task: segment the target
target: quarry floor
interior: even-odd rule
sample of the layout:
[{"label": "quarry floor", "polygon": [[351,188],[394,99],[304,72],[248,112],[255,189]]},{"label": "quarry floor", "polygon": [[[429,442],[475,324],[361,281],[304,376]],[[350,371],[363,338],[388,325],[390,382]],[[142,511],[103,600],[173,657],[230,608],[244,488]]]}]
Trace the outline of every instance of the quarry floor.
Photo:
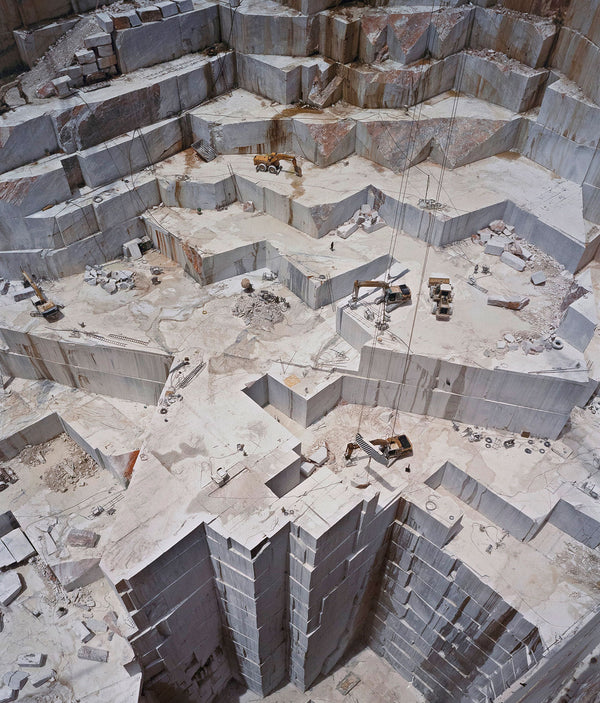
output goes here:
[{"label": "quarry floor", "polygon": [[[547,338],[560,322],[561,304],[574,279],[546,255],[534,249],[534,257],[523,272],[517,272],[493,256],[483,253],[485,248],[469,239],[441,249],[429,247],[421,241],[400,233],[393,254],[403,274],[396,282],[408,283],[413,295],[413,303],[392,311],[389,331],[379,336],[384,346],[406,351],[412,329],[411,349],[414,353],[434,356],[450,361],[527,371],[585,366],[583,355],[572,347],[531,355],[496,347],[505,334],[512,334],[519,341]],[[2,315],[9,327],[64,338],[96,332],[104,335],[123,334],[144,341],[151,348],[175,351],[185,348],[194,328],[211,330],[211,317],[229,304],[223,300],[241,290],[240,280],[247,276],[255,288],[277,289],[262,282],[262,271],[241,275],[202,288],[182,276],[178,265],[153,252],[143,261],[114,265],[116,269],[128,268],[136,271],[136,289],[109,296],[102,288],[86,286],[78,275],[45,284],[46,293],[64,307],[62,319],[50,325],[46,321],[30,317],[31,303],[27,300],[12,304],[12,293],[22,291],[18,281],[0,302]],[[388,226],[368,235],[360,229],[344,241],[336,236],[312,238],[264,213],[244,213],[237,203],[221,211],[203,211],[202,215],[188,209],[159,207],[151,210],[151,218],[195,247],[203,255],[215,254],[251,242],[268,240],[308,276],[335,276],[388,253],[392,231]],[[277,343],[274,359],[284,358],[293,348],[297,364],[304,349],[311,360],[323,343],[325,328],[336,333],[330,308],[312,312],[288,290],[287,297],[294,311],[282,331],[268,339]],[[451,323],[437,321],[431,313],[427,282],[431,273],[446,273],[454,284],[454,311]],[[482,288],[494,294],[529,296],[531,302],[520,312],[489,306]],[[544,286],[535,286],[529,281],[532,271],[543,270],[548,278]],[[160,285],[152,286],[150,268],[154,264],[165,269]],[[320,330],[322,341],[311,344],[306,335],[315,328],[315,321],[326,323]],[[349,356],[346,368],[353,366],[350,358],[357,359],[340,338],[337,348]],[[212,356],[211,335],[204,334],[202,347]],[[227,329],[244,329],[227,314]],[[581,381],[584,374],[580,370],[561,375]],[[474,276],[478,287],[467,284],[477,264],[480,272]],[[305,342],[299,351],[293,341],[299,334]],[[481,273],[484,264],[490,268],[488,276]],[[362,302],[356,314],[362,316]]]},{"label": "quarry floor", "polygon": [[281,174],[256,173],[252,156],[232,154],[219,156],[208,164],[197,159],[191,150],[185,150],[155,166],[157,176],[180,176],[208,183],[217,182],[230,175],[229,166],[238,174],[308,206],[337,201],[371,185],[395,198],[402,193],[402,200],[417,207],[420,198],[435,197],[443,204],[442,215],[448,218],[508,200],[537,216],[577,240],[585,241],[588,227],[577,204],[581,199],[581,187],[572,182],[555,176],[551,172],[528,159],[513,152],[507,152],[450,170],[443,170],[440,164],[427,160],[400,173],[396,173],[370,160],[354,155],[328,167],[318,167],[306,159],[302,160],[303,177],[298,179],[290,165],[284,165]]},{"label": "quarry floor", "polygon": [[[17,670],[16,657],[29,651],[47,654],[44,669],[31,668],[25,671],[31,676],[18,699],[28,701],[51,700],[55,703],[73,703],[77,700],[98,703],[111,699],[116,702],[132,700],[140,684],[138,676],[131,677],[123,667],[132,660],[132,651],[125,637],[132,631],[130,622],[110,584],[104,578],[67,592],[44,564],[54,565],[80,559],[98,559],[102,554],[106,535],[116,514],[125,490],[109,473],[98,466],[71,440],[63,434],[47,443],[25,449],[18,457],[1,465],[12,467],[19,480],[0,494],[0,512],[11,510],[40,556],[18,568],[25,585],[23,592],[8,607],[2,607],[3,643],[0,659],[0,671]],[[108,662],[102,663],[79,659],[76,654],[82,643],[74,629],[81,622],[102,621],[109,612],[116,612],[119,633],[98,632],[86,644],[109,652]],[[96,548],[68,547],[66,537],[71,528],[92,530],[101,536]],[[56,678],[35,689],[31,682],[39,673],[51,669],[56,672]],[[99,505],[105,510],[99,516],[93,514]],[[58,608],[64,608],[67,612],[61,616]],[[61,469],[66,463],[70,474]],[[116,512],[108,514],[112,507]]]},{"label": "quarry floor", "polygon": [[[188,356],[191,366],[204,359],[207,366],[164,416],[144,405],[32,381],[12,380],[2,419],[6,435],[50,408],[77,416],[84,432],[95,436],[95,446],[108,450],[130,451],[144,445],[148,460],[140,464],[126,493],[115,486],[98,489],[122,498],[106,528],[112,545],[104,563],[116,580],[122,565],[140,564],[139,545],[145,545],[144,563],[159,555],[175,539],[181,518],[187,526],[216,515],[225,522],[247,521],[249,536],[281,521],[281,508],[304,515],[310,507],[311,520],[326,525],[349,501],[378,492],[385,497],[400,493],[424,504],[431,490],[423,482],[448,460],[536,519],[546,514],[562,491],[596,477],[599,464],[600,424],[588,410],[575,410],[569,429],[542,455],[543,440],[529,441],[506,433],[482,430],[492,443],[469,442],[463,427],[444,420],[343,404],[306,429],[270,406],[261,409],[240,391],[267,371],[285,378],[296,375],[298,391],[308,393],[335,378],[345,368],[356,367],[359,353],[336,334],[333,305],[312,311],[279,283],[262,281],[262,270],[247,275],[257,289],[264,287],[290,302],[282,322],[273,325],[260,319],[248,324],[230,312],[241,296],[241,275],[203,288],[181,272],[180,267],[153,250],[136,263],[117,262],[105,268],[134,270],[137,288],[110,295],[100,288],[86,285],[81,274],[43,285],[49,296],[64,305],[63,318],[52,324],[29,316],[31,302],[5,304],[2,310],[10,326],[48,336],[83,339],[83,331],[104,335],[118,334],[150,344],[127,343],[129,348],[160,349],[174,353],[176,361]],[[554,642],[597,603],[600,596],[596,555],[549,524],[527,545],[516,540],[449,493],[441,510],[462,516],[463,528],[449,548],[539,626],[545,644]],[[430,332],[414,342],[425,351],[432,343],[451,358],[458,356],[447,338],[462,342],[463,357],[498,364],[496,342],[507,332],[531,337],[549,329],[557,310],[556,300],[547,301],[548,291],[562,292],[571,280],[547,264],[550,279],[544,293],[529,285],[527,273],[517,274],[484,253],[481,245],[468,241],[440,251],[430,248],[434,269],[449,268],[458,289],[455,318],[449,323],[435,323],[425,295],[419,313]],[[280,500],[265,487],[264,461],[300,441],[304,456],[327,443],[329,462]],[[480,301],[476,318],[466,297],[480,293],[463,281],[481,256],[493,260],[491,280],[508,292],[519,285],[531,295],[533,315],[492,308]],[[406,432],[414,446],[414,456],[383,471],[359,455],[347,465],[342,454],[358,429],[367,437],[386,436],[393,432]],[[351,266],[367,248],[358,236],[337,243],[333,257],[329,249],[330,236],[317,241],[291,230],[297,239],[288,244],[299,258],[308,257],[317,272],[325,266]],[[201,215],[202,226],[212,235],[248,228],[277,230],[269,215],[243,216],[237,204],[222,212]],[[23,515],[42,516],[64,497],[33,483],[14,507]],[[409,283],[419,279],[418,263],[427,247],[403,235],[398,248],[410,263]],[[233,478],[216,498],[211,476],[217,465],[229,468]],[[155,215],[191,223],[193,212],[157,208]],[[407,325],[407,307],[392,312],[392,324]],[[163,269],[158,286],[150,283],[152,265]],[[240,471],[239,443],[244,443],[247,469]],[[79,488],[85,508],[91,499],[88,486]],[[380,229],[373,239],[383,247],[386,232]],[[254,523],[250,515],[262,509],[267,517]],[[515,448],[504,449],[503,441],[515,438]],[[522,563],[535,563],[537,568],[523,570]],[[0,505],[8,505],[6,493],[0,495]],[[470,325],[478,336],[464,334]],[[521,350],[509,353],[527,359]]]},{"label": "quarry floor", "polygon": [[[318,682],[305,692],[301,692],[290,683],[264,698],[258,698],[251,691],[246,691],[236,683],[231,683],[227,690],[223,692],[220,703],[256,703],[261,700],[270,703],[351,703],[424,703],[424,698],[415,688],[404,680],[389,664],[370,649],[358,645],[352,646],[331,674]],[[360,679],[348,692],[344,693],[337,688],[348,676],[354,681]]]}]

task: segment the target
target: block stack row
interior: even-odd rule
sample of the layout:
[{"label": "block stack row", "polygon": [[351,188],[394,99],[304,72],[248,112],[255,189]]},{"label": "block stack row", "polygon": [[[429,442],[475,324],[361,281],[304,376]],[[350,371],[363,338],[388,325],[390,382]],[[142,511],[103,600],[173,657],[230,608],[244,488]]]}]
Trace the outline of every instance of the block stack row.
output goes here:
[{"label": "block stack row", "polygon": [[399,518],[394,524],[383,572],[383,577],[369,632],[369,645],[379,654],[384,657],[431,702],[482,703],[497,697],[542,656],[542,644],[538,630],[466,566],[443,549],[443,533],[426,513],[413,505],[407,504],[399,511]]},{"label": "block stack row", "polygon": [[223,632],[229,643],[239,676],[250,690],[263,696],[271,692],[286,678],[288,649],[287,626],[287,572],[286,565],[289,530],[287,526],[260,542],[255,547],[248,548],[231,538],[225,537],[215,529],[206,526],[208,546],[215,577],[215,584],[221,607]]},{"label": "block stack row", "polygon": [[164,0],[151,5],[145,6],[140,8],[122,12],[111,13],[111,18],[114,24],[114,30],[120,30],[139,26],[144,23],[160,21],[178,14],[192,11],[194,7],[192,0]]},{"label": "block stack row", "polygon": [[[159,74],[140,75],[122,84],[120,92],[108,86],[64,100],[50,98],[45,105],[15,113],[4,120],[2,129],[6,130],[0,150],[0,228],[0,276],[18,279],[20,267],[45,278],[67,275],[83,270],[86,264],[103,262],[118,257],[124,243],[146,234],[138,215],[161,201],[153,172],[138,173],[143,169],[187,148],[187,117],[172,117],[233,85],[235,69],[231,53],[212,57],[196,56],[183,65],[170,64]],[[79,190],[87,185],[96,191]]]},{"label": "block stack row", "polygon": [[321,532],[298,523],[291,526],[289,563],[290,653],[290,681],[304,691],[321,675],[329,673],[338,661],[365,621],[373,591],[373,580],[376,576],[378,559],[386,542],[386,534],[398,507],[398,497],[385,507],[379,506],[378,495],[369,500],[361,501],[349,510],[343,512],[334,524]]}]

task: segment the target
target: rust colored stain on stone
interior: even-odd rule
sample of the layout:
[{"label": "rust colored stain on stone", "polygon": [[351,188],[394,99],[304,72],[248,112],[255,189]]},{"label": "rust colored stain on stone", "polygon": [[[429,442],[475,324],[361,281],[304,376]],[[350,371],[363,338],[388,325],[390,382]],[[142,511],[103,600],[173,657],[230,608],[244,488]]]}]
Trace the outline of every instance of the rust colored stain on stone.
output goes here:
[{"label": "rust colored stain on stone", "polygon": [[366,16],[361,21],[363,33],[370,39],[375,39],[386,29],[388,20],[387,15]]},{"label": "rust colored stain on stone", "polygon": [[133,473],[133,469],[139,455],[140,450],[134,450],[130,455],[123,476],[127,483],[129,483],[131,479]]},{"label": "rust colored stain on stone", "polygon": [[431,13],[416,13],[412,14],[391,15],[389,26],[398,39],[403,50],[411,49],[417,41],[427,32],[430,24]]},{"label": "rust colored stain on stone", "polygon": [[298,105],[287,108],[279,112],[274,118],[276,120],[288,117],[292,117],[297,115],[306,113],[313,114],[319,114],[324,112],[320,109],[305,105]]},{"label": "rust colored stain on stone", "polygon": [[202,278],[203,261],[201,255],[196,249],[186,242],[182,240],[181,244],[186,258],[201,280]]},{"label": "rust colored stain on stone", "polygon": [[25,198],[28,194],[30,189],[37,180],[33,177],[28,177],[15,180],[0,182],[0,201],[9,202],[16,204],[22,203]]},{"label": "rust colored stain on stone", "polygon": [[320,153],[325,156],[329,156],[354,127],[354,120],[343,120],[335,123],[331,123],[308,125],[308,130],[313,138]]}]

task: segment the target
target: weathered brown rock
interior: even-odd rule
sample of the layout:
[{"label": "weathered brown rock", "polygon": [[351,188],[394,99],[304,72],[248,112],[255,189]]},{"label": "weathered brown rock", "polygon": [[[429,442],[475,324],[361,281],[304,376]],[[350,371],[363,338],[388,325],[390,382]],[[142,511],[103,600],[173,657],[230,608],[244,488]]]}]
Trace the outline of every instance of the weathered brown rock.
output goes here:
[{"label": "weathered brown rock", "polygon": [[91,548],[96,546],[100,537],[98,534],[90,530],[82,529],[71,529],[67,537],[67,543],[69,546]]},{"label": "weathered brown rock", "polygon": [[530,298],[525,296],[516,296],[506,297],[490,295],[487,300],[487,304],[494,306],[501,307],[513,310],[520,310],[530,303]]},{"label": "weathered brown rock", "polygon": [[158,21],[162,21],[162,14],[159,8],[152,6],[147,6],[138,10],[138,14],[140,18],[143,23]]}]

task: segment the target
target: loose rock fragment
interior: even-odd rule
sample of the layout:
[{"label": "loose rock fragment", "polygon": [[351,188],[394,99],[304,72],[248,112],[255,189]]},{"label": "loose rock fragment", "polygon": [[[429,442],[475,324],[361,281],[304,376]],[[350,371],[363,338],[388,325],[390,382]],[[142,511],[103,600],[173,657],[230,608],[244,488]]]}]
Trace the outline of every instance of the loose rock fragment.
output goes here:
[{"label": "loose rock fragment", "polygon": [[530,300],[527,296],[513,296],[509,297],[495,296],[490,295],[487,299],[487,304],[490,305],[515,310],[520,310],[529,304]]},{"label": "loose rock fragment", "polygon": [[544,272],[542,271],[536,271],[538,272],[534,272],[531,276],[531,282],[535,285],[541,285],[545,283],[546,281],[546,276]]},{"label": "loose rock fragment", "polygon": [[3,681],[6,686],[14,691],[20,691],[25,685],[30,675],[25,672],[19,671],[7,672],[3,677]]},{"label": "loose rock fragment", "polygon": [[509,252],[505,251],[500,256],[501,261],[517,271],[523,271],[525,267],[524,261],[520,258]]},{"label": "loose rock fragment", "polygon": [[45,663],[46,655],[41,653],[30,653],[19,655],[17,659],[17,665],[23,667],[41,667]]},{"label": "loose rock fragment", "polygon": [[94,637],[94,633],[90,631],[86,625],[83,621],[76,621],[73,625],[73,629],[77,637],[80,641],[85,643],[89,641]]},{"label": "loose rock fragment", "polygon": [[81,529],[73,529],[71,529],[67,537],[67,544],[70,546],[77,547],[92,548],[96,546],[101,536],[91,530]]},{"label": "loose rock fragment", "polygon": [[0,574],[0,602],[3,606],[7,606],[23,591],[23,583],[20,574],[14,571],[11,571]]},{"label": "loose rock fragment", "polygon": [[40,672],[32,673],[30,681],[33,686],[37,688],[48,682],[52,680],[56,677],[57,673],[54,669],[45,669]]},{"label": "loose rock fragment", "polygon": [[100,662],[104,663],[108,661],[109,653],[107,650],[100,649],[87,646],[81,646],[78,651],[78,658],[91,661]]}]

